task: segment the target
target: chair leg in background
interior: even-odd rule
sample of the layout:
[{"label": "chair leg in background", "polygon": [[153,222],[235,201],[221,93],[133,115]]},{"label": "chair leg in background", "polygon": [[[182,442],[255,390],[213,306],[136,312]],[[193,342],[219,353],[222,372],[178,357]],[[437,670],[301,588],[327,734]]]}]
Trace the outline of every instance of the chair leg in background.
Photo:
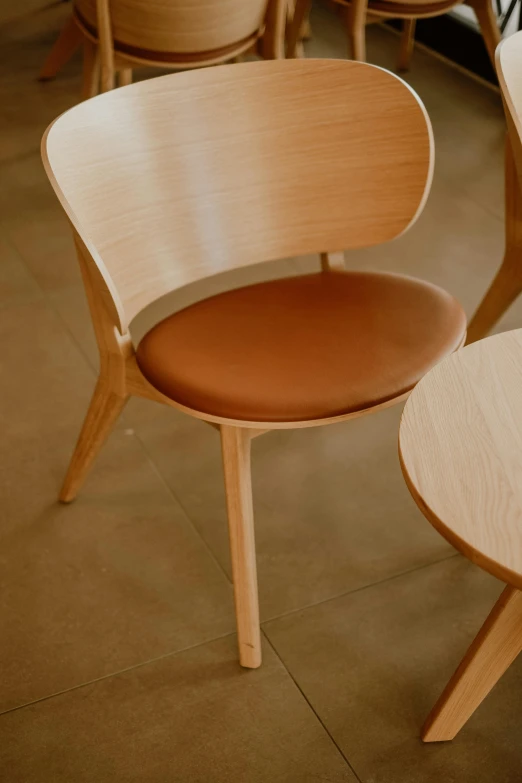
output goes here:
[{"label": "chair leg in background", "polygon": [[98,380],[94,393],[63,484],[59,497],[60,501],[66,503],[74,500],[91,466],[105,441],[112,430],[128,398],[117,395],[107,387],[106,383]]},{"label": "chair leg in background", "polygon": [[311,6],[311,0],[296,0],[288,27],[286,39],[287,55],[288,58],[295,58],[301,55],[300,51],[303,31],[307,24]]},{"label": "chair leg in background", "polygon": [[444,741],[453,739],[517,656],[522,648],[522,592],[508,585],[503,592],[429,716],[422,730],[422,738],[425,742]]},{"label": "chair leg in background", "polygon": [[497,47],[501,40],[501,34],[495,14],[491,0],[467,0],[467,3],[474,9],[481,31],[493,68],[496,73],[495,52]]},{"label": "chair leg in background", "polygon": [[522,260],[520,251],[508,248],[501,266],[484,298],[469,324],[467,338],[467,344],[472,343],[486,336],[492,328],[516,299],[522,291]]},{"label": "chair leg in background", "polygon": [[409,19],[404,19],[400,45],[399,55],[397,65],[398,71],[404,72],[409,70],[415,39],[415,33],[416,19],[411,18]]},{"label": "chair leg in background", "polygon": [[82,100],[88,99],[97,95],[99,91],[100,71],[99,56],[98,46],[88,39],[84,39],[83,79],[82,86]]},{"label": "chair leg in background", "polygon": [[251,432],[245,428],[223,425],[221,429],[221,435],[232,567],[240,663],[243,667],[256,668],[261,665],[261,650],[254,527],[251,474]]},{"label": "chair leg in background", "polygon": [[53,79],[61,69],[72,57],[76,51],[81,45],[83,37],[82,33],[72,15],[67,21],[60,33],[59,36],[44,63],[39,74],[39,80],[44,81]]},{"label": "chair leg in background", "polygon": [[349,44],[349,57],[354,60],[362,62],[366,62],[366,28],[367,0],[352,0],[345,13],[347,32]]},{"label": "chair leg in background", "polygon": [[509,137],[507,135],[506,140],[505,173],[505,237],[506,247],[503,262],[485,296],[479,305],[469,325],[467,339],[467,345],[485,337],[522,291],[522,192],[518,178]]},{"label": "chair leg in background", "polygon": [[132,84],[132,68],[125,68],[121,69],[117,72],[118,86],[126,86]]}]

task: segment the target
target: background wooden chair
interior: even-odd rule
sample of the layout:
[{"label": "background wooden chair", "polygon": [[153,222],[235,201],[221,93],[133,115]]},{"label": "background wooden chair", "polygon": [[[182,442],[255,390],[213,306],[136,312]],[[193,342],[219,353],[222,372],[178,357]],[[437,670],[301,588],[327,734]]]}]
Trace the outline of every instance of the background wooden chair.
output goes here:
[{"label": "background wooden chair", "polygon": [[[522,649],[522,394],[522,329],[475,342],[444,361],[425,377],[408,400],[400,426],[400,455],[406,482],[420,509],[437,530],[465,556],[508,584],[429,716],[423,730],[424,741],[450,740],[456,735]],[[473,339],[490,326],[522,288],[520,270],[520,186],[516,171],[522,163],[522,80],[522,32],[504,41],[497,51],[497,66],[507,117],[509,141],[507,159],[507,203],[513,210],[507,220],[508,246],[503,266],[474,321]]]},{"label": "background wooden chair", "polygon": [[467,338],[469,343],[484,337],[512,304],[522,291],[522,193],[521,189],[522,175],[522,91],[519,84],[522,67],[522,35],[518,33],[506,40],[498,50],[497,61],[497,70],[504,106],[507,124],[505,171],[505,254],[500,268],[484,298],[479,305],[470,323]]},{"label": "background wooden chair", "polygon": [[[428,18],[445,14],[463,0],[331,0],[344,9],[350,50],[350,55],[353,60],[366,61],[365,29],[367,24],[396,18],[405,20],[398,59],[398,70],[408,70],[414,42],[415,24],[417,19]],[[501,38],[491,0],[465,0],[475,11],[491,61],[495,64],[495,50]],[[304,22],[308,15],[312,0],[296,0],[295,13],[287,34],[287,55],[295,58]]]},{"label": "background wooden chair", "polygon": [[452,740],[522,649],[522,394],[522,329],[478,341],[457,352],[432,370],[418,385],[407,402],[400,427],[400,455],[406,482],[420,509],[435,528],[467,558],[508,584],[428,717],[422,733],[424,741]]},{"label": "background wooden chair", "polygon": [[[100,376],[60,497],[71,501],[130,394],[157,400],[217,426],[221,433],[241,665],[257,668],[261,660],[250,466],[250,442],[255,436],[272,429],[316,426],[367,414],[402,400],[428,368],[463,343],[466,317],[452,296],[431,284],[398,275],[344,271],[343,249],[380,244],[400,235],[415,221],[427,198],[433,172],[433,143],[430,122],[416,94],[396,76],[373,66],[335,59],[245,63],[187,72],[142,82],[80,104],[56,120],[43,139],[43,154],[46,170],[72,226],[100,352]],[[320,253],[322,272],[249,286],[206,299],[167,318],[146,334],[135,351],[128,326],[146,306],[175,289],[225,270],[306,253]]]},{"label": "background wooden chair", "polygon": [[189,5],[181,0],[161,0],[152,4],[144,0],[74,0],[72,15],[64,27],[40,72],[40,80],[52,79],[82,43],[84,48],[84,64],[82,98],[88,98],[113,88],[116,74],[120,85],[131,84],[133,68],[144,66],[181,69],[212,65],[230,61],[255,47],[265,59],[283,58],[287,0],[192,0]]}]

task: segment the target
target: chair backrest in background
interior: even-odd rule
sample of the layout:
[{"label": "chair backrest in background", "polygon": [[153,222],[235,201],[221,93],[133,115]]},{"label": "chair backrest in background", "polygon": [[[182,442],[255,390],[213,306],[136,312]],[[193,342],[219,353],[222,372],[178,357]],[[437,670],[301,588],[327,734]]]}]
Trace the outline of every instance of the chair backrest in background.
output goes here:
[{"label": "chair backrest in background", "polygon": [[[224,49],[240,41],[256,36],[263,24],[268,0],[153,0],[110,0],[109,9],[115,46],[137,56],[147,57],[147,52],[164,52],[166,60],[177,59],[176,55],[203,53]],[[96,0],[75,0],[75,10],[87,27],[95,30],[97,26]]]}]

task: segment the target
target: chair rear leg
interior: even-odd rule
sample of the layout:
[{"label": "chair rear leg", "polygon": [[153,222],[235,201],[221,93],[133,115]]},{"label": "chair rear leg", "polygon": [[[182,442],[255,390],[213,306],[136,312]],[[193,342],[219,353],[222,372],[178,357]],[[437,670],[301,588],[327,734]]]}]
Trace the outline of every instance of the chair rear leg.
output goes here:
[{"label": "chair rear leg", "polygon": [[522,262],[520,250],[507,248],[502,264],[485,296],[474,315],[468,327],[467,345],[485,337],[522,291]]},{"label": "chair rear leg", "polygon": [[59,497],[60,501],[66,503],[71,502],[76,496],[85,479],[90,468],[117,420],[129,396],[120,396],[108,387],[105,381],[98,380],[91,401],[90,405],[71,460]]},{"label": "chair rear leg", "polygon": [[349,56],[354,60],[362,62],[366,62],[366,32],[367,0],[352,0],[345,13],[347,32],[349,44]]},{"label": "chair rear leg", "polygon": [[309,26],[308,21],[311,5],[311,0],[294,0],[293,9],[289,5],[289,19],[286,38],[286,53],[288,58],[295,58],[300,56],[301,43],[304,29]]},{"label": "chair rear leg", "polygon": [[250,457],[252,436],[248,429],[222,425],[221,435],[232,567],[240,664],[248,668],[258,668],[261,663],[261,650],[256,563]]},{"label": "chair rear leg", "polygon": [[39,73],[39,80],[43,81],[52,80],[71,58],[80,46],[82,42],[83,36],[81,31],[72,16],[70,16],[60,33],[56,41],[46,59]]},{"label": "chair rear leg", "polygon": [[452,740],[520,652],[522,648],[522,592],[508,585],[503,592],[429,716],[423,728],[422,739],[426,742]]},{"label": "chair rear leg", "polygon": [[400,45],[399,55],[397,63],[397,69],[401,72],[405,72],[409,70],[415,39],[415,35],[416,19],[412,18],[408,19],[404,19]]},{"label": "chair rear leg", "polygon": [[81,96],[82,100],[86,100],[97,95],[99,91],[100,77],[100,67],[98,46],[93,42],[86,38],[84,41],[83,80],[82,85],[82,92]]},{"label": "chair rear leg", "polygon": [[118,69],[117,74],[118,86],[122,87],[132,84],[133,72],[131,68],[123,68],[119,70]]},{"label": "chair rear leg", "polygon": [[496,49],[502,38],[491,0],[467,0],[467,4],[471,6],[474,10],[478,20],[483,38],[494,70],[496,73],[495,53]]}]

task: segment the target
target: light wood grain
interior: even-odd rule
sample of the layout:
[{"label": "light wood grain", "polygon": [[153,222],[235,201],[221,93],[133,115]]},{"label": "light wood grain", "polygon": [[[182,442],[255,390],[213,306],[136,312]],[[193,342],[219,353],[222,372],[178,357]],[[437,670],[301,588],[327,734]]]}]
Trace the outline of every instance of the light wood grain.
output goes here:
[{"label": "light wood grain", "polygon": [[508,586],[428,718],[423,734],[424,741],[439,741],[453,738],[522,648],[522,511],[522,353],[522,330],[516,330],[475,342],[447,358],[427,374],[416,387],[405,406],[400,428],[399,443],[401,463],[407,484],[420,509],[436,529],[463,554],[473,562],[504,581]]},{"label": "light wood grain", "polygon": [[522,590],[522,484],[520,480],[522,459],[522,330],[515,330],[474,343],[445,359],[421,380],[406,404],[400,428],[400,453],[405,476],[411,492],[430,522],[464,555],[500,579]]},{"label": "light wood grain", "polygon": [[[103,95],[62,115],[49,129],[44,142],[44,161],[52,182],[75,228],[91,247],[97,265],[126,321],[118,326],[124,332],[134,316],[146,306],[171,290],[218,272],[283,257],[373,245],[393,239],[409,227],[423,208],[432,177],[432,132],[425,110],[415,94],[392,74],[372,66],[328,60],[238,64],[162,78]],[[197,123],[193,122],[195,101],[198,106]],[[382,136],[382,122],[386,122],[387,134]]]},{"label": "light wood grain", "polygon": [[374,66],[338,61],[250,63],[180,74],[111,91],[72,109],[52,124],[43,141],[44,166],[72,226],[100,355],[100,377],[60,498],[72,501],[126,399],[133,395],[162,402],[221,428],[241,664],[255,668],[261,661],[250,470],[250,440],[271,429],[315,426],[364,415],[399,402],[405,395],[348,415],[313,421],[267,423],[229,420],[188,408],[159,393],[139,371],[128,325],[141,310],[172,290],[220,271],[302,253],[317,252],[326,275],[344,267],[343,248],[382,243],[403,233],[418,217],[427,196],[433,172],[432,132],[422,103],[401,80]]},{"label": "light wood grain", "polygon": [[59,496],[60,501],[66,503],[74,500],[90,469],[101,448],[112,430],[128,399],[128,396],[119,396],[113,392],[108,378],[104,373],[99,379],[94,391],[93,396],[63,483]]},{"label": "light wood grain", "polygon": [[53,78],[61,67],[72,56],[74,41],[77,47],[84,38],[96,47],[101,65],[100,89],[102,93],[114,88],[116,72],[121,71],[120,86],[130,84],[129,70],[139,65],[166,68],[195,68],[234,61],[257,45],[259,54],[266,59],[282,59],[285,55],[284,41],[288,0],[193,0],[188,4],[182,0],[157,0],[154,4],[140,0],[74,0],[72,17],[66,24],[42,69],[41,78]]},{"label": "light wood grain", "polygon": [[[121,44],[139,49],[159,52],[189,54],[220,49],[258,34],[262,28],[267,8],[267,0],[197,0],[157,0],[152,4],[146,0],[110,0],[110,13],[114,40]],[[96,0],[75,0],[75,6],[81,15],[92,27],[97,28]]]},{"label": "light wood grain", "polygon": [[221,435],[232,566],[240,664],[245,667],[256,668],[261,665],[261,646],[259,618],[253,508],[252,497],[250,445],[251,437],[248,429],[223,425],[221,429]]},{"label": "light wood grain", "polygon": [[500,597],[429,716],[422,731],[422,739],[426,742],[452,740],[522,650],[522,592],[508,585]]}]

